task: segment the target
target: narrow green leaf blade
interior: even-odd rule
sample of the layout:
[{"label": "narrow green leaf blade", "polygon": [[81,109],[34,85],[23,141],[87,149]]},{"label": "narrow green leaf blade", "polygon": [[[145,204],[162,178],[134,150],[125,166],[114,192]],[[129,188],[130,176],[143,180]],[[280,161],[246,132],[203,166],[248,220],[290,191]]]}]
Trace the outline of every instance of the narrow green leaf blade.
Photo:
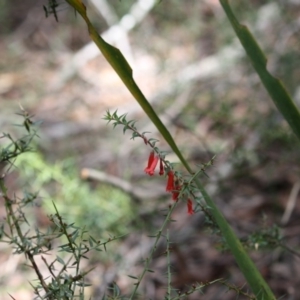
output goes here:
[{"label": "narrow green leaf blade", "polygon": [[135,82],[132,75],[132,70],[128,63],[120,51],[103,40],[94,27],[91,23],[86,13],[86,8],[84,4],[79,0],[66,0],[69,4],[75,8],[83,18],[87,24],[89,33],[91,38],[95,43],[98,47],[104,56],[111,65],[131,93],[151,120],[168,143],[174,152],[178,157],[187,170],[191,173],[193,172],[179,150],[171,135],[168,130],[161,121]]},{"label": "narrow green leaf blade", "polygon": [[219,0],[235,32],[246,52],[255,70],[260,77],[261,81],[271,97],[277,108],[281,113],[288,123],[300,141],[300,114],[298,109],[287,91],[280,80],[271,75],[267,69],[267,60],[263,52],[259,46],[255,39],[246,26],[239,23],[232,10],[227,0]]}]

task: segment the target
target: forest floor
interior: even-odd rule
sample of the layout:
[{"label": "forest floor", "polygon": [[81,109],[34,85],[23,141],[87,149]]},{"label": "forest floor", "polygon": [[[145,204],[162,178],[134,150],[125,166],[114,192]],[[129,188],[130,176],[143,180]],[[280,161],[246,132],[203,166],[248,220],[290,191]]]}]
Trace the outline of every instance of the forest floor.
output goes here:
[{"label": "forest floor", "polygon": [[[299,164],[300,158],[299,143],[275,108],[248,61],[217,1],[186,1],[185,6],[179,1],[156,3],[142,18],[135,28],[128,32],[112,31],[113,25],[129,12],[135,1],[111,1],[105,17],[90,5],[89,11],[100,33],[105,32],[107,40],[120,49],[131,64],[135,80],[169,129],[187,159],[194,167],[206,163],[215,155],[214,165],[206,170],[209,178],[203,176],[202,180],[218,206],[250,252],[251,256],[279,299],[300,299],[300,278],[299,249],[300,239]],[[123,135],[121,128],[114,129],[103,120],[106,110],[128,113],[128,118],[136,120],[138,129],[159,140],[158,147],[168,153],[168,161],[179,162],[101,54],[91,45],[85,23],[62,3],[57,22],[52,14],[46,19],[42,6],[31,0],[8,4],[0,18],[2,30],[0,44],[0,131],[19,135],[20,131],[11,125],[22,120],[14,114],[20,111],[19,104],[33,116],[34,120],[42,120],[36,145],[38,151],[30,158],[24,159],[7,178],[8,188],[20,194],[25,188],[39,190],[42,198],[55,199],[68,220],[85,227],[104,240],[108,235],[129,234],[110,246],[107,255],[90,257],[95,268],[86,278],[92,285],[86,293],[94,299],[101,299],[106,288],[116,282],[124,294],[129,294],[134,282],[127,275],[138,276],[143,270],[141,259],[146,257],[154,241],[148,235],[158,230],[164,220],[163,211],[172,201],[165,191],[165,180],[157,177],[147,177],[144,172],[150,150],[138,139],[132,141],[129,134]],[[168,227],[172,246],[172,286],[183,293],[194,284],[224,278],[231,286],[244,287],[245,280],[238,269],[231,254],[225,249],[221,238],[206,225],[204,214],[200,211],[191,216],[186,213],[185,203],[179,205],[173,216],[174,222]],[[268,68],[281,79],[296,102],[300,102],[299,72],[300,52],[300,28],[299,21],[300,5],[292,1],[283,4],[257,0],[250,4],[246,1],[233,7],[243,22],[248,25],[268,56]],[[10,299],[8,292],[16,299],[32,299],[33,292],[27,281],[35,279],[34,274],[25,267],[26,259],[13,253],[7,244],[0,243],[0,299]],[[151,265],[155,273],[149,273],[141,286],[142,299],[164,299],[166,283],[166,240],[161,240]],[[250,299],[244,295],[237,296],[234,290],[218,282],[205,287],[203,296],[195,293],[187,299]],[[39,229],[48,227],[49,204],[42,204],[30,218]],[[145,191],[142,197],[125,192],[121,185],[112,184],[111,175]],[[93,176],[93,171],[102,176],[100,181]],[[5,212],[1,205],[0,218],[4,218]],[[110,201],[115,203],[114,210],[109,205]],[[280,236],[280,245],[275,239]]]}]

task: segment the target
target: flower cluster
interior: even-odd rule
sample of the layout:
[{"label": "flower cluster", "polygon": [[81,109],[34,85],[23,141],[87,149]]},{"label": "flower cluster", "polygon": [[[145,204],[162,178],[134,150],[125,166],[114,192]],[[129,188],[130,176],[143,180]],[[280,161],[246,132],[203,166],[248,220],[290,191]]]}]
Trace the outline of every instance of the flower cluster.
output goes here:
[{"label": "flower cluster", "polygon": [[[160,164],[159,165],[159,175],[164,175],[165,171],[165,167],[168,171],[167,172],[167,180],[166,191],[171,193],[172,194],[172,198],[174,201],[178,201],[182,186],[180,184],[178,178],[177,179],[173,170],[169,168],[169,166],[164,167],[165,162],[163,158],[156,154],[155,153],[153,149],[150,153],[148,160],[148,164],[144,170],[147,175],[153,176],[159,160]],[[192,215],[194,212],[191,199],[188,199],[187,202],[188,214]]]},{"label": "flower cluster", "polygon": [[[145,144],[150,146],[152,149],[149,156],[147,165],[144,170],[146,174],[152,176],[155,174],[155,170],[159,162],[159,175],[163,176],[166,172],[167,180],[166,191],[171,193],[173,201],[178,201],[183,194],[183,184],[179,182],[183,180],[176,175],[170,163],[164,159],[164,154],[158,150],[155,146],[157,140],[153,139],[154,138],[147,139],[145,135],[146,132],[140,133],[135,126],[135,121],[132,120],[128,121],[126,119],[126,114],[118,116],[116,110],[112,115],[108,110],[104,119],[108,121],[109,124],[111,121],[114,127],[118,125],[123,125],[123,134],[128,130],[132,131],[132,139],[137,137],[142,138]],[[194,213],[192,200],[187,196],[187,202],[188,214],[192,215]]]},{"label": "flower cluster", "polygon": [[155,171],[155,169],[158,163],[159,160],[160,162],[160,169],[159,174],[162,175],[164,174],[164,170],[163,163],[162,159],[157,155],[155,155],[154,151],[152,151],[149,156],[148,160],[148,164],[146,168],[144,169],[145,173],[150,174],[148,175],[153,176]]}]

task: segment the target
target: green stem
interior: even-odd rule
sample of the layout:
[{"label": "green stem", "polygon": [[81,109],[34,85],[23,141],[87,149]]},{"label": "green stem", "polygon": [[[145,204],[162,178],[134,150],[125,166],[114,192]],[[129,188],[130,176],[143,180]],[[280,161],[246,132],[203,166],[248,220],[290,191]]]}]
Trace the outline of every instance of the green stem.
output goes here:
[{"label": "green stem", "polygon": [[222,234],[236,260],[237,264],[244,275],[253,292],[258,299],[276,299],[272,292],[270,288],[263,278],[251,259],[246,252],[239,239],[237,238],[229,224],[221,213],[218,209],[215,204],[206,191],[198,179],[196,179],[195,182],[202,195],[210,209],[209,211],[214,218],[217,223]]},{"label": "green stem", "polygon": [[138,279],[138,281],[139,282],[135,283],[135,287],[129,299],[130,300],[134,299],[134,297],[141,282],[144,276],[149,269],[149,266],[154,253],[157,247],[158,242],[161,236],[163,231],[169,222],[171,217],[172,213],[177,205],[178,202],[175,202],[169,210],[169,211],[165,219],[163,224],[157,234],[156,237],[154,244],[149,255],[150,256],[146,258],[146,261],[145,266],[142,273]]},{"label": "green stem", "polygon": [[170,245],[169,232],[167,229],[166,241],[167,239],[167,247],[166,251],[167,259],[167,264],[168,272],[167,270],[168,282],[168,286],[167,299],[170,300],[171,298],[171,266],[170,249]]}]

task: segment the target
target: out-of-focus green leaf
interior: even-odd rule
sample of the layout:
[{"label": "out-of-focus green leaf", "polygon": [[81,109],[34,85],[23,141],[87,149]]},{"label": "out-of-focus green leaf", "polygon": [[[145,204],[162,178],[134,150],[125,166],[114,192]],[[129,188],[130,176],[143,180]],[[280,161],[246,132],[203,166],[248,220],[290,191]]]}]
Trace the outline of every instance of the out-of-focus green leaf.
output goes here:
[{"label": "out-of-focus green leaf", "polygon": [[250,32],[247,27],[239,23],[232,10],[227,0],[219,0],[236,34],[250,59],[253,66],[255,70],[259,76],[263,84],[274,102],[276,106],[288,123],[296,135],[300,140],[300,114],[298,109],[292,100],[290,96],[283,85],[280,80],[271,75],[267,69],[267,60],[263,52],[259,46],[255,39]]}]

